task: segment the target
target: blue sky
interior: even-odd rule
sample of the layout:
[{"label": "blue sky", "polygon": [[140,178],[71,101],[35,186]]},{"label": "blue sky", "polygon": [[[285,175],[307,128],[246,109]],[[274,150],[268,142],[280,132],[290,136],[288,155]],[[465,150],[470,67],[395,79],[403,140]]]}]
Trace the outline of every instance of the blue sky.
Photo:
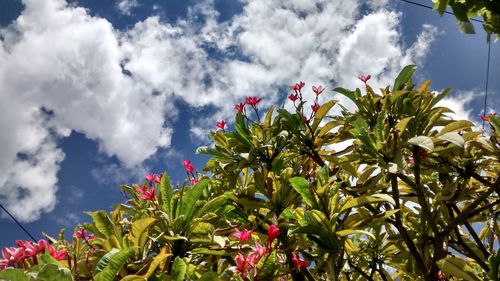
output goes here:
[{"label": "blue sky", "polygon": [[[456,111],[454,118],[470,118],[478,122],[483,107],[487,47],[484,33],[476,23],[476,35],[461,35],[452,16],[440,16],[426,9],[394,0],[350,1],[299,0],[281,1],[254,0],[146,1],[120,0],[114,1],[84,0],[66,2],[62,0],[0,0],[0,131],[0,202],[15,214],[36,237],[40,239],[42,230],[53,236],[63,227],[71,232],[76,223],[88,220],[83,211],[108,209],[123,200],[118,185],[140,181],[146,173],[167,171],[176,183],[182,183],[186,175],[181,164],[182,159],[190,159],[200,171],[207,157],[194,154],[196,147],[209,144],[208,132],[215,129],[215,121],[226,119],[230,122],[234,114],[234,105],[248,96],[261,96],[263,108],[273,104],[290,106],[286,100],[288,86],[300,80],[306,82],[306,86],[321,85],[329,89],[339,86],[350,88],[361,87],[357,75],[372,74],[371,84],[376,87],[389,84],[404,64],[418,64],[417,80],[430,79],[435,90],[453,87],[453,94],[442,103]],[[500,42],[491,45],[491,64],[488,111],[498,111],[500,84]],[[12,245],[14,240],[29,238],[3,213],[0,219],[0,246]],[[327,98],[336,97],[331,91]]]}]

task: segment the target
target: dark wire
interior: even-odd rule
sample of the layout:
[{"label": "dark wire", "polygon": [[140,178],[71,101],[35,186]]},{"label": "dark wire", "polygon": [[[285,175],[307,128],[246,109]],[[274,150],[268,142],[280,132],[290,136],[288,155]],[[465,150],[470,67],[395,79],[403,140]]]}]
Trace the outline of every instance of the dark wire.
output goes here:
[{"label": "dark wire", "polygon": [[[487,105],[488,93],[489,78],[490,66],[490,58],[491,46],[490,41],[492,40],[488,40],[488,46],[487,65],[486,76],[485,95],[483,111],[483,116],[486,116]],[[433,10],[433,7],[419,3],[408,0],[400,0],[400,1],[418,6],[426,8]],[[482,20],[472,18],[469,20],[477,22],[484,23]],[[483,119],[482,124],[482,128],[484,131],[485,121]],[[444,11],[444,13],[454,15],[454,13],[446,11]]]},{"label": "dark wire", "polygon": [[2,204],[0,204],[0,208],[4,210],[14,221],[32,240],[34,242],[36,242],[36,240],[32,234],[14,217]]},{"label": "dark wire", "polygon": [[[423,4],[407,0],[399,0],[401,1],[418,6],[426,8],[433,10],[435,9],[431,6],[430,6]],[[483,21],[478,19],[472,18],[471,17],[470,21],[481,22],[479,23],[484,23]],[[453,13],[445,10],[444,13],[452,15],[456,15]]]},{"label": "dark wire", "polygon": [[[488,40],[488,46],[487,65],[486,76],[485,95],[483,112],[483,116],[486,116],[487,105],[488,93],[489,78],[490,66],[490,62],[491,40]],[[483,118],[482,124],[482,128],[484,131],[485,121]]]}]

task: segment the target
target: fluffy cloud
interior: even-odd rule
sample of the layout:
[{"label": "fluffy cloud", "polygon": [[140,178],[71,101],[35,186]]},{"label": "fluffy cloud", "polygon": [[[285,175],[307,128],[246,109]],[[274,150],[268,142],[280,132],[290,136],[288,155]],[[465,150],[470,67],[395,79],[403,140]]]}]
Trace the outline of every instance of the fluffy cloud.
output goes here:
[{"label": "fluffy cloud", "polygon": [[[350,88],[360,86],[357,75],[372,74],[376,83],[387,84],[386,77],[391,77],[404,63],[424,58],[436,30],[426,25],[414,45],[404,48],[398,30],[399,14],[384,8],[385,1],[376,0],[368,3],[377,10],[367,14],[360,14],[365,1],[341,1],[311,0],[277,1],[257,0],[245,2],[243,12],[223,23],[218,22],[218,12],[214,10],[213,1],[204,1],[190,9],[187,18],[173,23],[162,22],[159,17],[152,16],[125,31],[115,30],[107,20],[89,15],[85,9],[67,5],[64,0],[26,0],[24,13],[9,27],[1,31],[0,52],[0,108],[4,117],[0,120],[0,129],[8,134],[0,135],[0,198],[22,221],[34,220],[54,208],[57,185],[57,172],[64,155],[56,141],[74,130],[96,141],[103,154],[117,157],[127,170],[137,168],[160,148],[169,148],[172,132],[172,123],[178,111],[173,101],[179,99],[194,108],[211,107],[214,114],[190,120],[192,136],[200,136],[218,120],[233,116],[233,106],[247,96],[262,96],[264,105],[284,102],[283,89],[299,80],[329,88],[340,85]],[[137,1],[123,0],[116,5],[127,14]]]},{"label": "fluffy cloud", "polygon": [[117,9],[122,13],[125,15],[131,15],[131,10],[139,6],[139,3],[136,1],[138,0],[119,0],[117,3]]},{"label": "fluffy cloud", "polygon": [[52,210],[56,202],[55,193],[57,189],[57,172],[64,155],[56,143],[57,139],[66,135],[72,130],[83,133],[89,138],[97,141],[101,151],[110,156],[116,155],[126,167],[134,167],[155,153],[159,147],[169,147],[172,129],[164,126],[165,118],[176,111],[168,111],[167,95],[153,95],[153,89],[142,83],[137,83],[122,71],[120,64],[124,58],[116,32],[107,20],[89,16],[83,8],[70,7],[63,1],[25,1],[26,8],[21,16],[7,29],[2,31],[3,39],[0,51],[1,66],[0,71],[0,105],[2,109],[1,129],[5,132],[0,139],[0,145],[3,149],[0,162],[0,197],[19,218],[26,221],[37,219],[41,213]]}]

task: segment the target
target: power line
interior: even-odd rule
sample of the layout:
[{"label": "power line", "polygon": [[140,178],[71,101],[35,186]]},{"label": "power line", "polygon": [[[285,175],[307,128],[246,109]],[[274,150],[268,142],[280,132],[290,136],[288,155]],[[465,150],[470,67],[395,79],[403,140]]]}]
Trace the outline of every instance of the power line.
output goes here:
[{"label": "power line", "polygon": [[36,242],[36,240],[32,234],[14,217],[0,202],[0,208],[4,210],[13,220],[32,240],[34,242]]},{"label": "power line", "polygon": [[[408,0],[399,0],[403,2],[404,2],[418,6],[426,8],[433,10],[435,9],[431,6],[430,6],[416,2],[415,2]],[[483,23],[485,22],[479,19],[471,18],[469,20],[481,23]],[[453,12],[450,12],[445,10],[444,13],[456,16],[455,15]]]},{"label": "power line", "polygon": [[[486,116],[487,105],[488,93],[489,78],[490,64],[490,60],[491,44],[491,40],[488,40],[488,46],[487,65],[486,76],[485,95],[483,112],[483,116]],[[482,128],[484,131],[485,121],[483,118],[482,124]]]},{"label": "power line", "polygon": [[[486,116],[487,105],[488,95],[489,75],[490,69],[490,63],[491,43],[489,39],[488,41],[487,66],[486,73],[485,94],[484,104],[483,109],[483,116]],[[416,2],[408,0],[400,0],[400,1],[418,6],[426,8],[432,10],[434,10],[434,8],[430,6]],[[484,23],[484,21],[478,19],[472,18],[470,20],[475,22]],[[445,10],[444,13],[452,15],[456,15],[453,13]],[[482,128],[484,131],[485,121],[483,119],[482,124]]]}]

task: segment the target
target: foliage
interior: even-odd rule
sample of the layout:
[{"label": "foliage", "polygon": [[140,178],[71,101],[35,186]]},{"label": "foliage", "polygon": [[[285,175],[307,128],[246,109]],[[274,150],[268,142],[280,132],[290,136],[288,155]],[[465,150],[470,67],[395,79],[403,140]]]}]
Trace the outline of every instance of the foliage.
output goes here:
[{"label": "foliage", "polygon": [[62,280],[272,280],[276,279],[309,280],[500,280],[500,255],[497,251],[500,232],[498,224],[500,184],[500,118],[493,114],[483,117],[492,126],[489,135],[475,129],[472,121],[452,120],[447,115],[451,110],[437,105],[450,91],[431,92],[429,80],[416,87],[411,78],[416,67],[408,66],[402,70],[392,87],[383,88],[378,95],[368,84],[369,76],[363,76],[364,90],[334,89],[354,102],[357,110],[352,113],[333,100],[318,105],[323,87],[313,87],[316,98],[310,106],[302,97],[303,81],[292,86],[290,97],[295,109],[273,108],[261,115],[258,108],[259,98],[251,97],[237,107],[233,131],[226,131],[226,122],[217,122],[218,131],[210,133],[215,145],[198,149],[198,153],[212,155],[204,169],[210,176],[197,173],[189,160],[183,162],[188,178],[183,186],[173,187],[168,175],[146,175],[146,182],[120,187],[129,199],[109,213],[103,211],[89,212],[92,222],[77,228],[72,241],[49,238],[50,246],[67,251],[67,259],[58,261],[43,251],[29,258],[8,262],[8,268],[0,272],[0,279],[29,280],[40,279],[49,272]]},{"label": "foliage", "polygon": [[442,16],[448,6],[451,8],[456,18],[462,32],[467,33],[475,33],[474,28],[470,20],[475,17],[482,17],[484,30],[487,32],[489,41],[489,35],[494,34],[498,35],[500,32],[500,1],[482,0],[432,0],[435,4],[434,9],[438,11]]}]

